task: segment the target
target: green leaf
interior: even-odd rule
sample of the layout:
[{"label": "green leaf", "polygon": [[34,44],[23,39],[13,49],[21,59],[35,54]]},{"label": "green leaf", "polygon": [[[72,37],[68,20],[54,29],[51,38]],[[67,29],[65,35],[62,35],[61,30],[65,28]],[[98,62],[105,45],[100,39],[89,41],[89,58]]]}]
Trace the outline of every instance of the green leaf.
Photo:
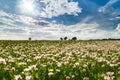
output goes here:
[{"label": "green leaf", "polygon": [[38,80],[39,78],[39,76],[37,72],[35,75],[35,76]]}]

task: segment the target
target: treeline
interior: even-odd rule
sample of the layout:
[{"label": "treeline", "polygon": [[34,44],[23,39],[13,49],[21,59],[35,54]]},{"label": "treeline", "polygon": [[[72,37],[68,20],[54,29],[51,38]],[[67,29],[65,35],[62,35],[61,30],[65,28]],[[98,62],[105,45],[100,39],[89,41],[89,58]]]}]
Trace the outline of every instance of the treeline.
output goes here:
[{"label": "treeline", "polygon": [[[63,39],[64,41],[67,40],[71,40],[75,41],[78,40],[77,37],[73,37],[70,39],[66,36],[64,37],[60,37],[61,42]],[[88,39],[91,40],[120,40],[120,39],[110,38],[106,38],[102,39]],[[29,36],[28,40],[32,40],[31,36],[30,38]]]},{"label": "treeline", "polygon": [[62,38],[61,36],[60,40],[77,40],[77,37],[74,37],[70,39],[67,38],[69,37],[64,37]]},{"label": "treeline", "polygon": [[104,40],[120,40],[120,39],[109,38],[107,39],[101,39]]},{"label": "treeline", "polygon": [[[77,37],[73,37],[72,39],[68,39],[68,37],[64,37],[62,38],[61,36],[60,40],[77,40]],[[30,41],[33,39],[30,37],[27,39]]]}]

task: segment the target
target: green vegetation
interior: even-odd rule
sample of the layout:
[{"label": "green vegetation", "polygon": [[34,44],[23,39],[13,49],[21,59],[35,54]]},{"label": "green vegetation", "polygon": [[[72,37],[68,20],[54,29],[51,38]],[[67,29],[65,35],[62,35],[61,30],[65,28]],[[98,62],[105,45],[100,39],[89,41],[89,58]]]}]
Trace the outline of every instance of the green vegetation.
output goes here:
[{"label": "green vegetation", "polygon": [[0,41],[0,80],[120,80],[120,41],[105,41],[107,40],[101,41],[95,41],[90,40],[92,41]]}]

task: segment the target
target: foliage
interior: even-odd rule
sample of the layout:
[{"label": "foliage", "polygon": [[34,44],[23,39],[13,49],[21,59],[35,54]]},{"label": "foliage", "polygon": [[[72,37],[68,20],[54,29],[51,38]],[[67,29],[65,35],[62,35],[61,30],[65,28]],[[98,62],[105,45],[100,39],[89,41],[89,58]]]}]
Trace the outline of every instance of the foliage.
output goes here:
[{"label": "foliage", "polygon": [[65,37],[64,36],[64,40],[67,40],[69,38]]},{"label": "foliage", "polygon": [[62,36],[60,39],[61,40],[63,40]]},{"label": "foliage", "polygon": [[73,37],[72,40],[77,40],[77,37]]},{"label": "foliage", "polygon": [[110,41],[0,41],[0,80],[120,80],[120,41],[112,41],[108,40]]},{"label": "foliage", "polygon": [[29,40],[31,40],[31,37],[29,37]]}]

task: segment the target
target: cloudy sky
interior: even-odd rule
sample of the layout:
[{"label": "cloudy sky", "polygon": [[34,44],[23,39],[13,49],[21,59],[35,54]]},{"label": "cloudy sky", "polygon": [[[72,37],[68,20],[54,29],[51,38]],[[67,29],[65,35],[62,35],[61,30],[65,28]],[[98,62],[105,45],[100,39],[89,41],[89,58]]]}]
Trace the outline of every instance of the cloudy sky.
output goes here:
[{"label": "cloudy sky", "polygon": [[79,39],[92,39],[111,38],[120,38],[120,0],[0,0],[0,39],[3,40],[9,40],[7,39],[14,40],[19,40],[28,39],[28,37],[32,37],[32,39],[42,40],[44,39],[51,40],[60,39],[60,37],[63,37],[68,36],[68,38],[71,38],[75,36]]}]

